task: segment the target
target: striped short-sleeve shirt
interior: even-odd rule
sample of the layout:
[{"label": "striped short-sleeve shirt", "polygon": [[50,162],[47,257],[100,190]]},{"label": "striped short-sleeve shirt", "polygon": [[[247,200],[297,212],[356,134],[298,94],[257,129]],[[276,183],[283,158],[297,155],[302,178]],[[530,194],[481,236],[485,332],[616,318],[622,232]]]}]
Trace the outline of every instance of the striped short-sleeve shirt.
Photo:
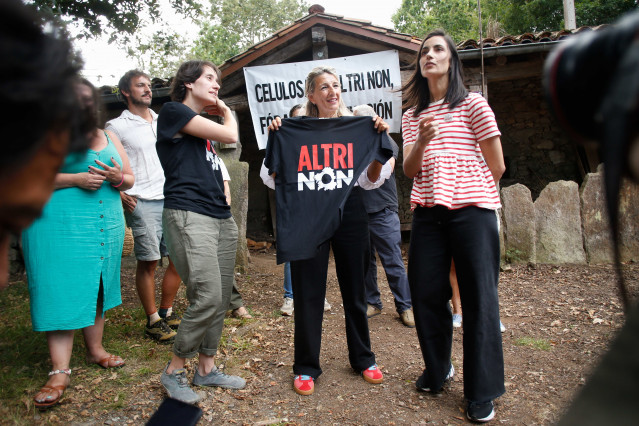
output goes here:
[{"label": "striped short-sleeve shirt", "polygon": [[414,178],[411,196],[411,204],[427,207],[442,205],[450,209],[455,209],[471,206],[475,206],[488,209],[497,209],[501,207],[499,195],[491,173],[482,155],[478,142],[501,135],[496,123],[494,114],[487,102],[479,93],[469,93],[467,97],[451,111],[448,104],[441,101],[432,103],[415,117],[413,108],[406,111],[402,119],[403,146],[414,144],[417,137],[419,120],[428,114],[433,114],[439,123],[439,135],[430,141],[424,152],[421,169]]}]

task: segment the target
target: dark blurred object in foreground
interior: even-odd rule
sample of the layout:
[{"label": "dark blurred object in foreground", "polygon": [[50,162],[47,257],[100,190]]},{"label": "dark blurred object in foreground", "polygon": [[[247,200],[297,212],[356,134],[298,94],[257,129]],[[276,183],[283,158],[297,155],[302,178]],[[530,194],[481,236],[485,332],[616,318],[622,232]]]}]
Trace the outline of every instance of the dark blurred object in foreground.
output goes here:
[{"label": "dark blurred object in foreground", "polygon": [[545,69],[545,92],[553,111],[561,123],[577,141],[584,143],[590,141],[596,144],[604,164],[605,189],[620,291],[627,315],[625,324],[598,365],[561,420],[559,425],[627,425],[639,423],[639,304],[633,303],[627,293],[620,264],[618,236],[618,205],[621,180],[623,176],[639,181],[639,11],[624,16],[618,23],[601,30],[579,35],[562,43],[547,59]]},{"label": "dark blurred object in foreground", "polygon": [[[639,11],[625,16],[618,22],[601,30],[580,34],[561,43],[546,60],[544,75],[545,93],[552,110],[560,122],[577,141],[583,143],[591,142],[596,143],[604,165],[605,189],[616,260],[618,257],[618,195],[623,175],[639,181],[639,45]],[[627,311],[630,303],[625,287],[620,285],[621,297]]]},{"label": "dark blurred object in foreground", "polygon": [[146,425],[149,426],[174,426],[178,425],[183,426],[189,426],[196,425],[203,414],[201,409],[199,407],[171,398],[167,397],[161,404],[158,409],[149,420]]}]

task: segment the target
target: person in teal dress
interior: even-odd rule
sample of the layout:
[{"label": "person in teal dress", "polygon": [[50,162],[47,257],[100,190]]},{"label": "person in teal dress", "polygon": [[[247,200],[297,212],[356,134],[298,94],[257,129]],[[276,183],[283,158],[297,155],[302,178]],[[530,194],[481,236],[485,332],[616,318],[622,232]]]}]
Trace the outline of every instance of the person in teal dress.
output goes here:
[{"label": "person in teal dress", "polygon": [[93,130],[87,135],[90,141],[88,152],[69,154],[55,179],[55,190],[40,218],[22,234],[28,281],[33,330],[45,332],[53,366],[47,383],[34,397],[34,405],[41,409],[56,405],[70,381],[71,369],[69,368],[75,330],[82,329],[87,351],[87,361],[108,369],[125,365],[121,357],[107,353],[102,344],[105,311],[121,304],[120,283],[120,269],[124,235],[124,220],[119,191],[131,188],[134,182],[134,176],[121,143],[113,134],[97,128],[97,93],[89,81],[83,80],[76,85],[76,93],[83,107],[84,119],[93,121]]}]

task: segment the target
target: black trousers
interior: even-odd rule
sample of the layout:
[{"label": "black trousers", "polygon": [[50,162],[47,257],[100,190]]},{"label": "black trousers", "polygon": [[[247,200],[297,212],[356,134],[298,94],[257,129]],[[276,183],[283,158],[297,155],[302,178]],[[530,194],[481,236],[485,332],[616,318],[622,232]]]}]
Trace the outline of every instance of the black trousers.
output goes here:
[{"label": "black trousers", "polygon": [[314,258],[290,262],[295,308],[294,312],[295,324],[294,342],[295,346],[293,370],[295,375],[308,375],[316,379],[321,375],[320,358],[323,312],[330,248],[332,247],[335,260],[336,270],[344,307],[347,343],[349,354],[349,362],[354,370],[361,372],[375,363],[375,357],[371,349],[365,298],[364,279],[368,263],[369,249],[368,217],[362,201],[362,189],[355,187],[346,202],[341,224],[333,236],[319,247]]},{"label": "black trousers", "polygon": [[505,392],[502,341],[499,322],[498,282],[500,254],[496,215],[494,211],[475,207],[467,207],[451,211],[442,205],[429,208],[419,207],[414,211],[409,252],[408,274],[418,337],[429,378],[428,386],[432,389],[441,389],[451,361],[452,341],[452,315],[449,304],[452,293],[449,278],[451,258],[455,263],[464,318],[463,325],[463,350],[464,394],[469,401],[482,402],[494,399]]}]

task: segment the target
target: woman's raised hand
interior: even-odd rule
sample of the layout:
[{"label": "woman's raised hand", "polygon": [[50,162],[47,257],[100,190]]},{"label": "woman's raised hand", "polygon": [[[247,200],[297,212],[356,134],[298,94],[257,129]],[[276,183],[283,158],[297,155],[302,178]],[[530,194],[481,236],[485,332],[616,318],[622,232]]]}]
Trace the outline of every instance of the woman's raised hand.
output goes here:
[{"label": "woman's raised hand", "polygon": [[222,100],[218,98],[216,104],[212,105],[208,105],[204,107],[204,112],[211,116],[224,116],[226,111],[228,107]]},{"label": "woman's raised hand", "polygon": [[434,138],[439,135],[438,122],[433,114],[428,114],[419,121],[418,128],[418,133],[416,142],[417,144],[426,145]]},{"label": "woman's raised hand", "polygon": [[385,132],[383,131],[388,131],[390,127],[382,118],[377,115],[372,118],[374,122],[374,128],[377,129],[378,133]]},{"label": "woman's raised hand", "polygon": [[116,185],[122,182],[123,177],[123,173],[120,166],[118,162],[111,157],[111,161],[114,166],[109,166],[99,160],[95,160],[96,164],[103,168],[101,169],[93,166],[89,166],[89,173],[96,174],[104,177],[104,179],[111,183]]},{"label": "woman's raised hand", "polygon": [[275,116],[269,125],[268,128],[269,131],[276,131],[281,127],[282,123],[280,116]]}]

